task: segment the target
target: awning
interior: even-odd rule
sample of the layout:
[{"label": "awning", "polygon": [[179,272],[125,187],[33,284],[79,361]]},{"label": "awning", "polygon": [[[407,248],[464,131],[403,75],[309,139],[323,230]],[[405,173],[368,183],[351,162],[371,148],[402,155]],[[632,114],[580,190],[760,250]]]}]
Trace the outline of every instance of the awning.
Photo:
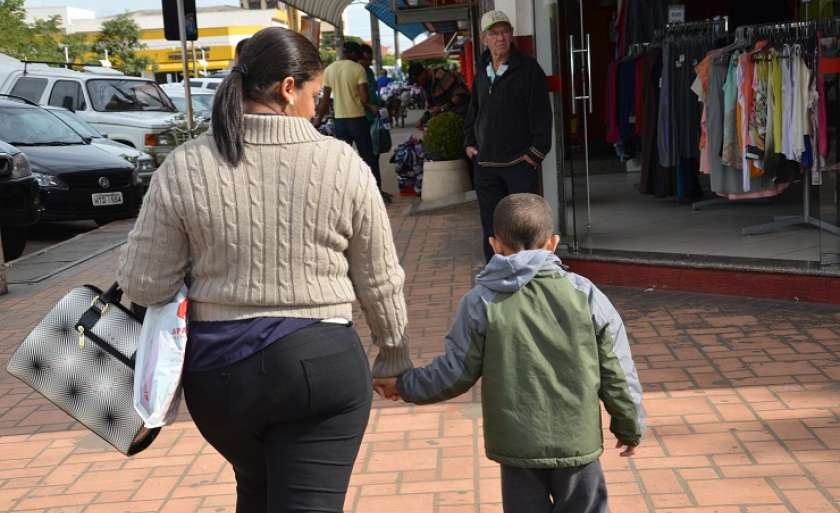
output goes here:
[{"label": "awning", "polygon": [[302,11],[311,16],[318,18],[331,24],[337,27],[341,25],[342,15],[347,6],[351,4],[353,0],[283,0],[283,3]]},{"label": "awning", "polygon": [[412,60],[421,60],[445,58],[447,54],[445,50],[444,38],[444,34],[435,34],[427,39],[403,52],[401,56],[403,60],[411,61]]},{"label": "awning", "polygon": [[[410,39],[414,39],[427,31],[424,25],[420,23],[396,24],[396,16],[392,9],[390,0],[370,0],[366,7],[368,11],[385,24],[401,33]],[[397,0],[400,7],[405,5],[405,0]]]}]

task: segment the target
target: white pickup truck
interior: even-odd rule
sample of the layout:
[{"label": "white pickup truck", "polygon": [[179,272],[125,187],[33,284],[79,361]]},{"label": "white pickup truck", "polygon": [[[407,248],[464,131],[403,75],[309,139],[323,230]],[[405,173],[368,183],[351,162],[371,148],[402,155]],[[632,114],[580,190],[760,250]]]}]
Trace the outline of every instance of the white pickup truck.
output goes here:
[{"label": "white pickup truck", "polygon": [[71,110],[111,139],[152,155],[158,166],[173,148],[184,140],[183,132],[174,128],[182,123],[181,116],[169,98],[155,82],[141,78],[125,76],[119,72],[102,68],[82,72],[35,63],[26,63],[0,53],[0,93],[21,97],[40,104],[62,107]]}]

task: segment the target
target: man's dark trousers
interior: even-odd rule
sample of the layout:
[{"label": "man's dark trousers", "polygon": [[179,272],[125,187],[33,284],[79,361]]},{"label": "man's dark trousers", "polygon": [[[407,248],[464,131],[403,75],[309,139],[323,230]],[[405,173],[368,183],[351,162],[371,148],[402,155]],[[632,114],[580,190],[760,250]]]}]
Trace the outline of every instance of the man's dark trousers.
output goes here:
[{"label": "man's dark trousers", "polygon": [[360,156],[370,168],[376,180],[377,185],[381,190],[381,179],[378,156],[374,155],[370,129],[370,125],[365,117],[357,118],[341,118],[335,119],[335,137],[351,145],[355,144],[358,152]]},{"label": "man's dark trousers", "polygon": [[477,165],[474,178],[475,188],[479,204],[483,233],[483,248],[486,260],[490,260],[494,253],[488,241],[489,237],[494,235],[493,224],[493,215],[496,207],[503,198],[511,194],[522,193],[537,193],[539,184],[539,171],[524,161],[507,167],[493,167]]}]

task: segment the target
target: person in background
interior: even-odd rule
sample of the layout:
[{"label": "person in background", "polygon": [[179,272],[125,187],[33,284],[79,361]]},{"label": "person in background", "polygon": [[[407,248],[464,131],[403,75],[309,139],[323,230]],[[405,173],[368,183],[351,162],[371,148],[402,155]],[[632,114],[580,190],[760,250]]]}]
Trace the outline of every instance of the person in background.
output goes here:
[{"label": "person in background", "polygon": [[175,148],[155,173],[138,218],[120,258],[116,278],[130,300],[147,306],[169,302],[182,286],[189,261],[193,280],[189,288],[189,333],[182,384],[187,407],[202,436],[232,465],[236,480],[236,513],[342,512],[352,470],[370,414],[372,397],[371,372],[363,345],[351,321],[354,301],[359,300],[379,352],[373,364],[372,376],[395,376],[412,367],[407,347],[404,279],[386,210],[369,169],[352,148],[337,139],[320,134],[311,123],[323,74],[318,49],[301,34],[275,26],[257,32],[243,49],[238,63],[216,92],[212,116],[214,130]]},{"label": "person in background", "polygon": [[418,123],[418,127],[422,128],[433,117],[442,112],[453,112],[464,117],[467,112],[470,100],[470,92],[459,73],[442,67],[431,69],[416,63],[413,73],[414,78],[413,82],[420,86],[423,90],[427,101],[427,110]]},{"label": "person in background", "polygon": [[[380,163],[380,156],[379,145],[377,144],[378,132],[374,130],[374,122],[379,116],[379,111],[383,104],[376,83],[375,75],[371,67],[373,63],[373,50],[370,45],[364,44],[361,47],[361,56],[358,62],[365,70],[367,78],[368,92],[368,102],[366,106],[366,118],[368,122],[371,133],[372,146],[375,164],[374,175],[381,176]],[[392,199],[391,195],[382,191],[382,196],[386,203],[391,203]]]},{"label": "person in background", "polygon": [[379,77],[376,82],[377,90],[380,91],[394,81],[388,76],[387,70],[383,69],[379,73]]},{"label": "person in background", "polygon": [[540,180],[540,164],[550,150],[553,118],[545,74],[536,60],[522,54],[513,46],[513,29],[509,18],[503,11],[487,12],[481,19],[481,28],[486,48],[476,71],[475,83],[464,125],[466,157],[476,162],[474,182],[478,199],[483,232],[484,255],[488,262],[494,253],[488,241],[493,235],[493,214],[499,202],[507,195],[517,193],[538,192]]},{"label": "person in background", "polygon": [[364,67],[358,63],[362,56],[361,46],[357,42],[349,41],[344,43],[342,59],[331,64],[325,69],[323,93],[315,122],[316,126],[320,125],[329,110],[330,99],[334,99],[335,136],[351,145],[355,144],[358,153],[368,166],[375,177],[378,189],[381,190],[381,177],[379,173],[378,157],[374,156],[369,123],[367,119],[368,105],[370,101],[367,74]]}]

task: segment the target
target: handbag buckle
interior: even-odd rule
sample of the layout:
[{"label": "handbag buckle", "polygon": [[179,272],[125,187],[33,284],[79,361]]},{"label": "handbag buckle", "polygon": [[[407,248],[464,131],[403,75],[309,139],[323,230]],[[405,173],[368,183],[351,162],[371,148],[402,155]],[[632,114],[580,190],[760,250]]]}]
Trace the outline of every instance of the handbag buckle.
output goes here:
[{"label": "handbag buckle", "polygon": [[93,308],[96,308],[100,315],[100,316],[104,316],[107,312],[111,304],[104,301],[102,301],[100,295],[93,298],[90,306]]},{"label": "handbag buckle", "polygon": [[78,325],[77,330],[79,334],[78,343],[80,349],[83,349],[85,345],[85,333],[84,335],[85,330],[84,326],[79,326]]}]

